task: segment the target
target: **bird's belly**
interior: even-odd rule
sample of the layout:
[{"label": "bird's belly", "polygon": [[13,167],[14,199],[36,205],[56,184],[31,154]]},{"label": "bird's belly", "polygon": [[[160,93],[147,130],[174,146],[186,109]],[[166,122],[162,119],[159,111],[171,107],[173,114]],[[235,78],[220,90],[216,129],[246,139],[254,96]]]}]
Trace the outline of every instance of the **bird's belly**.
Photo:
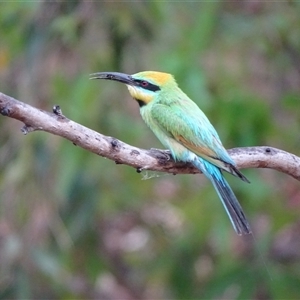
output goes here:
[{"label": "bird's belly", "polygon": [[142,107],[140,110],[141,115],[143,119],[148,126],[153,132],[159,140],[166,148],[170,150],[174,160],[179,161],[190,162],[198,158],[194,153],[189,150],[184,146],[173,138],[171,134],[171,133],[161,129],[161,127],[152,119],[151,114],[151,108],[152,107],[148,106],[152,104],[146,104],[148,105]]},{"label": "bird's belly", "polygon": [[165,137],[162,141],[161,139],[162,144],[171,151],[172,155],[174,160],[179,161],[190,162],[197,158],[197,156],[196,155],[174,139],[169,137]]}]

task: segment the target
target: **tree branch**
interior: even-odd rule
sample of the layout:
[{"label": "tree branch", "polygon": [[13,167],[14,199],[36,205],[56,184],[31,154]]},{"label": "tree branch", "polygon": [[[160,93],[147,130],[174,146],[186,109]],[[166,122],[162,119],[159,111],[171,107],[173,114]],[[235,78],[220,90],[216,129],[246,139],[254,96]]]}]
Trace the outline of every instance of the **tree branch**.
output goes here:
[{"label": "tree branch", "polygon": [[[105,136],[70,120],[63,116],[58,106],[55,106],[52,113],[41,110],[19,101],[0,92],[0,113],[4,116],[10,117],[19,120],[25,124],[21,131],[25,134],[37,130],[45,131],[62,137],[87,150],[96,154],[110,159],[114,161],[118,164],[125,164],[136,168],[139,173],[143,170],[148,170],[178,174],[195,174],[200,172],[189,164],[176,162],[172,159],[169,151],[154,149],[146,150],[131,146],[115,138],[111,137]],[[270,168],[289,175],[300,181],[300,158],[292,154],[279,149],[265,146],[253,147],[235,148],[228,150],[232,158],[236,161],[238,168]]]}]

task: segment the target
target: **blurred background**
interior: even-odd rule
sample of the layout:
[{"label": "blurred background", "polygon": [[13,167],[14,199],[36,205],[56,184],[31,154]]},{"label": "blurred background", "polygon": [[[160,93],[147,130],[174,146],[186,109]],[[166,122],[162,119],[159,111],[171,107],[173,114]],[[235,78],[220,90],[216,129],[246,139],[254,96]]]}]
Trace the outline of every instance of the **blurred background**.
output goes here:
[{"label": "blurred background", "polygon": [[[169,175],[150,172],[137,173],[135,169],[115,163],[90,153],[59,137],[43,132],[35,132],[25,136],[20,131],[23,123],[0,116],[0,297],[15,299],[235,299],[297,299],[300,294],[300,185],[296,180],[273,170],[256,169],[244,171],[251,184],[226,176],[241,203],[254,231],[254,237],[241,238],[236,235],[212,185],[201,175]],[[138,105],[129,96],[126,87],[115,82],[89,80],[89,74],[101,71],[117,71],[131,74],[146,70],[164,71],[174,74],[180,86],[204,111],[216,128],[226,148],[265,145],[276,147],[299,155],[300,85],[300,1],[246,1],[210,2],[136,2],[68,1],[8,2],[0,4],[0,91],[36,107],[49,111],[57,103],[68,118],[100,132],[141,148],[162,147],[140,118]]]}]

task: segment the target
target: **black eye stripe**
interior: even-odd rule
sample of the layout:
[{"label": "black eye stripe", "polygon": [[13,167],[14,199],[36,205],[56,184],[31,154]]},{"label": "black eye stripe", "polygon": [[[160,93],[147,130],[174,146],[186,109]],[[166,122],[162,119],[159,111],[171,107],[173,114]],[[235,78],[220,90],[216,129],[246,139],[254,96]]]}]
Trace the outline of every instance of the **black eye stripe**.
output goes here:
[{"label": "black eye stripe", "polygon": [[137,85],[138,86],[139,86],[147,90],[153,91],[153,92],[161,90],[160,89],[160,87],[147,81],[143,80],[136,79],[134,80]]}]

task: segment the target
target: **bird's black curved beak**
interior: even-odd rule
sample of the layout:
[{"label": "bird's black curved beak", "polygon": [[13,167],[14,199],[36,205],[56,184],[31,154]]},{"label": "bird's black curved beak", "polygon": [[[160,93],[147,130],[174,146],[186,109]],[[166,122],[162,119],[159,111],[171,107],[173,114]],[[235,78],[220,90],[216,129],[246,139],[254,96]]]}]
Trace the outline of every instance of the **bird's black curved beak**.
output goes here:
[{"label": "bird's black curved beak", "polygon": [[103,79],[116,81],[124,83],[130,85],[134,85],[135,83],[131,75],[125,74],[126,73],[112,72],[98,72],[100,73],[96,73],[90,74],[90,79]]}]

